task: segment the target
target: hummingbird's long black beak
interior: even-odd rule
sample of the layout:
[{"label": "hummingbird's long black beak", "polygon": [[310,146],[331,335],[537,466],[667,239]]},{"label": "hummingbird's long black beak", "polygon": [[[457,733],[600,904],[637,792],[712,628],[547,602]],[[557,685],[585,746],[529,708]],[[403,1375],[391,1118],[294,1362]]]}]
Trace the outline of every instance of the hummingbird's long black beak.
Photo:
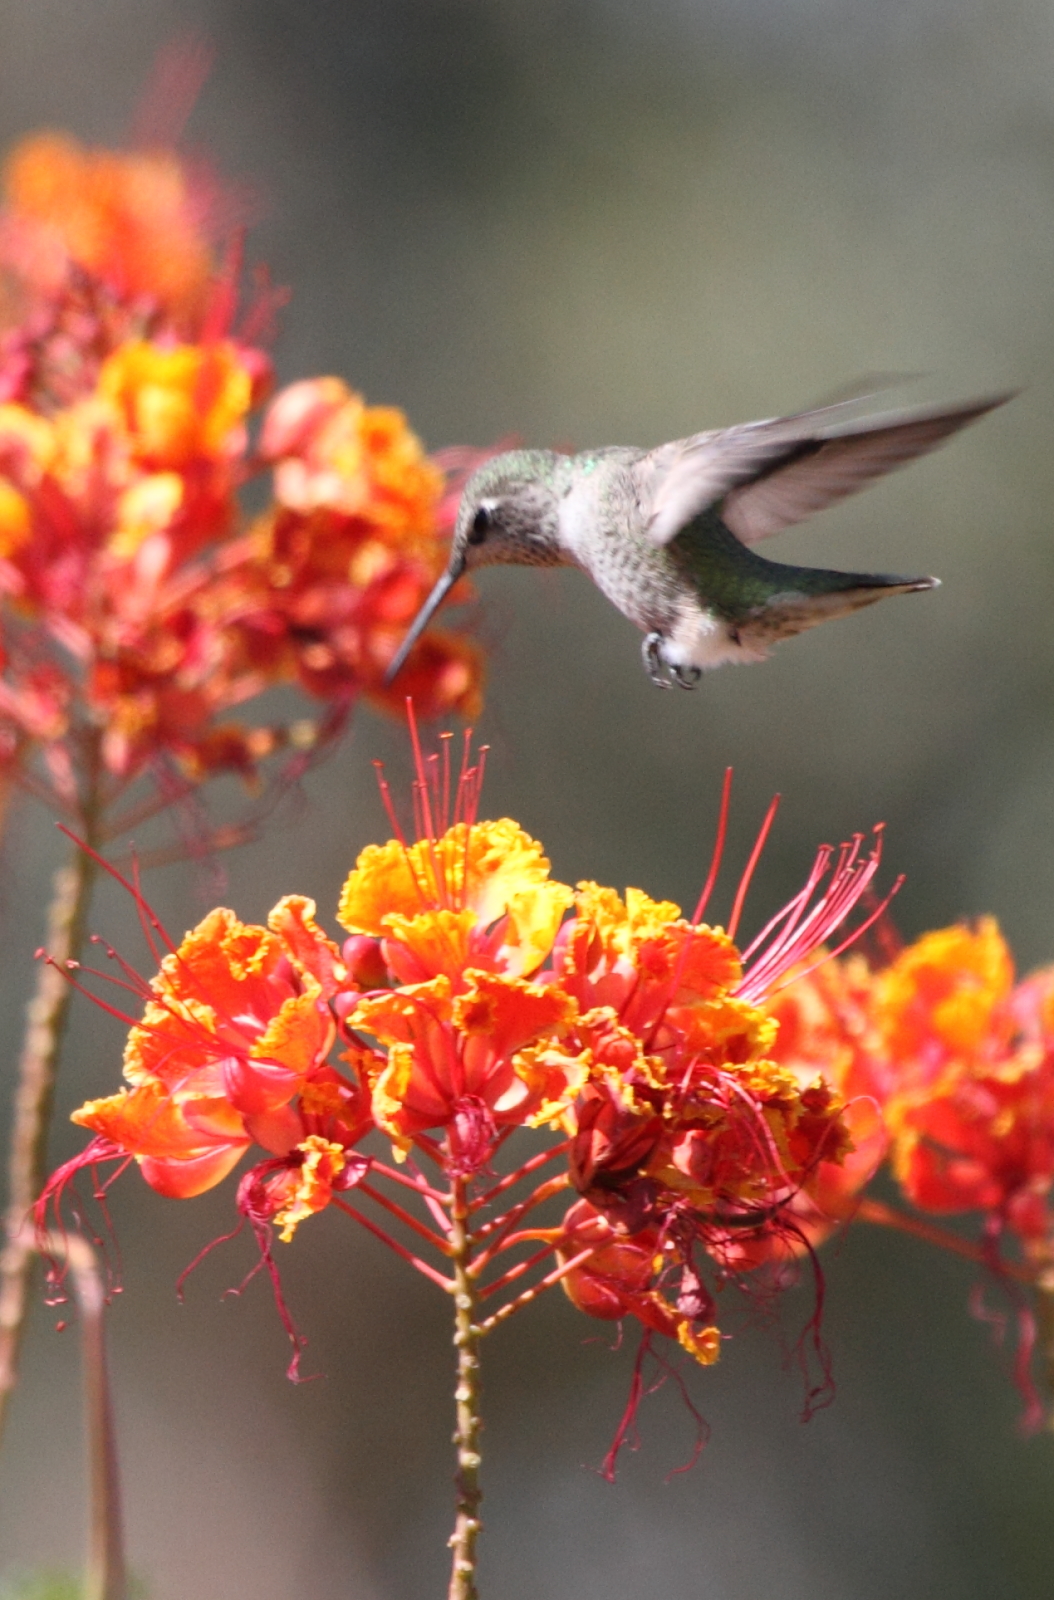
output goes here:
[{"label": "hummingbird's long black beak", "polygon": [[385,674],[384,681],[386,686],[390,685],[400,672],[414,646],[446,596],[464,572],[466,563],[464,554],[454,559],[438,580],[415,618]]}]

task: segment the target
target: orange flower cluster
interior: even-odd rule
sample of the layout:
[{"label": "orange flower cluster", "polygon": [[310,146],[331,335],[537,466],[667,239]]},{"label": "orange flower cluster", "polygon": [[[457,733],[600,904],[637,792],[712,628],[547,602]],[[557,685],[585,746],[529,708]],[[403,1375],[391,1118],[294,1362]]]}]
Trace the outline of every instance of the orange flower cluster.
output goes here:
[{"label": "orange flower cluster", "polygon": [[[808,1081],[774,1057],[778,1025],[764,997],[842,923],[873,879],[880,855],[855,843],[835,858],[825,849],[809,882],[744,960],[729,933],[631,888],[624,897],[590,882],[573,889],[552,879],[542,847],[511,820],[476,821],[480,770],[465,757],[459,783],[451,784],[448,735],[441,756],[418,762],[416,842],[401,835],[363,851],[343,887],[336,916],[348,935],[339,947],[317,926],[314,904],[294,896],[280,901],[263,928],[243,925],[230,910],[214,911],[163,959],[127,1041],[124,1090],[83,1106],[73,1118],[96,1136],[85,1151],[51,1180],[44,1208],[82,1166],[134,1158],[148,1184],[168,1196],[190,1197],[220,1182],[253,1144],[266,1153],[240,1182],[239,1205],[269,1255],[272,1228],[288,1240],[301,1220],[331,1204],[350,1212],[439,1282],[450,1282],[355,1208],[367,1198],[447,1255],[454,1201],[472,1221],[479,1274],[507,1249],[541,1246],[480,1291],[486,1296],[516,1282],[531,1265],[547,1263],[540,1288],[560,1281],[578,1308],[600,1318],[636,1317],[648,1332],[672,1336],[702,1365],[719,1357],[717,1293],[780,1241],[807,1238],[794,1206],[819,1169],[839,1171],[852,1156],[844,1096],[816,1071]],[[549,1130],[539,1151],[512,1174],[495,1182],[493,1160],[513,1131]],[[558,1160],[563,1166],[501,1216],[492,1211],[497,1195]],[[569,1188],[575,1198],[561,1221],[537,1227],[528,1213]],[[428,1225],[385,1196],[381,1181],[413,1190],[429,1215]],[[392,1146],[394,1166],[361,1146],[371,1130]]]},{"label": "orange flower cluster", "polygon": [[[261,412],[273,379],[259,336],[278,297],[264,288],[238,321],[239,253],[217,256],[218,186],[169,150],[121,153],[83,149],[67,138],[49,135],[29,139],[9,158],[0,223],[0,321],[6,323],[0,361],[0,765],[68,812],[95,816],[136,778],[150,777],[165,798],[223,769],[254,777],[262,759],[283,746],[302,751],[337,732],[359,694],[399,711],[382,678],[404,630],[445,565],[443,479],[397,410],[368,406],[335,378],[310,379],[281,390]],[[421,641],[406,678],[424,715],[478,710],[481,656],[463,637],[434,632]],[[324,707],[321,719],[275,726],[255,724],[240,708],[271,686],[292,683]],[[238,494],[257,475],[271,478],[272,504],[252,522],[245,521]]]},{"label": "orange flower cluster", "polygon": [[1026,1260],[1049,1265],[1054,1237],[1054,970],[1048,967],[1015,985],[1012,957],[994,920],[985,917],[973,928],[958,926],[925,935],[876,976],[873,1013],[883,1077],[883,1108],[892,1139],[892,1168],[907,1198],[920,1210],[936,1213],[983,1212],[992,1238],[1007,1233],[1020,1244]]},{"label": "orange flower cluster", "polygon": [[875,971],[859,956],[826,964],[781,993],[769,1008],[780,1029],[775,1056],[804,1080],[818,1071],[842,1098],[855,1148],[836,1169],[822,1162],[794,1202],[813,1242],[855,1213],[861,1190],[885,1157],[911,1206],[931,1214],[982,1213],[984,1249],[997,1268],[999,1240],[1015,1241],[1025,1262],[1049,1267],[1054,1231],[1054,968],[1047,968],[1016,984],[1012,957],[994,920],[983,917],[974,928],[962,924],[927,934]]}]

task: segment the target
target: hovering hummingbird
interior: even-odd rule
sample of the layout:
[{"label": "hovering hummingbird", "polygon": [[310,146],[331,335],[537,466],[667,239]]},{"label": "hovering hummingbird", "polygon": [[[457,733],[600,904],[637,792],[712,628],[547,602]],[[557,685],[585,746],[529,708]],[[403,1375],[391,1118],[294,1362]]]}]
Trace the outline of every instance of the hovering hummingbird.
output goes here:
[{"label": "hovering hummingbird", "polygon": [[653,683],[694,688],[703,670],[729,662],[761,661],[777,641],[895,594],[935,588],[939,579],[852,573],[775,563],[754,552],[754,543],[793,525],[923,454],[1012,396],[1003,394],[946,408],[923,409],[859,418],[859,402],[844,402],[795,415],[704,432],[648,450],[615,446],[569,456],[545,450],[515,450],[489,459],[468,479],[461,499],[447,567],[420,610],[387,671],[391,682],[449,590],[466,571],[495,563],[581,567],[611,602],[644,633],[643,662]]}]

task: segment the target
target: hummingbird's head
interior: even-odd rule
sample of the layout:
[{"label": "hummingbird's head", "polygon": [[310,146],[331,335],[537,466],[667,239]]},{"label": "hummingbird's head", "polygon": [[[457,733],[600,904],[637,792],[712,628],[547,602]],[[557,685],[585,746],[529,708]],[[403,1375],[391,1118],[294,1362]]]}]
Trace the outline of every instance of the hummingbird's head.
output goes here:
[{"label": "hummingbird's head", "polygon": [[449,569],[460,573],[480,566],[493,564],[560,565],[569,560],[559,541],[558,510],[555,475],[564,458],[547,451],[521,450],[504,453],[484,463],[465,484],[452,539]]},{"label": "hummingbird's head", "polygon": [[458,512],[447,567],[421,608],[384,676],[387,683],[393,682],[411,650],[451,588],[465,572],[481,566],[500,563],[549,566],[573,563],[559,540],[558,495],[557,481],[561,464],[569,460],[550,451],[523,450],[504,453],[485,462],[465,484]]}]

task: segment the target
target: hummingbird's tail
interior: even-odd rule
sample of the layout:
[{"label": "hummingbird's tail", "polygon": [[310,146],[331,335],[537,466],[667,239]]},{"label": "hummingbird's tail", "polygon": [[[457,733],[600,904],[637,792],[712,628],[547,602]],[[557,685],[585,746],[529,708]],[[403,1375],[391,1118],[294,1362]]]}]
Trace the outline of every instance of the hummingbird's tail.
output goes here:
[{"label": "hummingbird's tail", "polygon": [[932,589],[940,586],[940,580],[932,576],[918,577],[837,572],[833,570],[785,567],[782,573],[782,586],[751,607],[745,616],[736,619],[736,632],[743,644],[760,649],[822,623],[866,607],[888,596]]}]

